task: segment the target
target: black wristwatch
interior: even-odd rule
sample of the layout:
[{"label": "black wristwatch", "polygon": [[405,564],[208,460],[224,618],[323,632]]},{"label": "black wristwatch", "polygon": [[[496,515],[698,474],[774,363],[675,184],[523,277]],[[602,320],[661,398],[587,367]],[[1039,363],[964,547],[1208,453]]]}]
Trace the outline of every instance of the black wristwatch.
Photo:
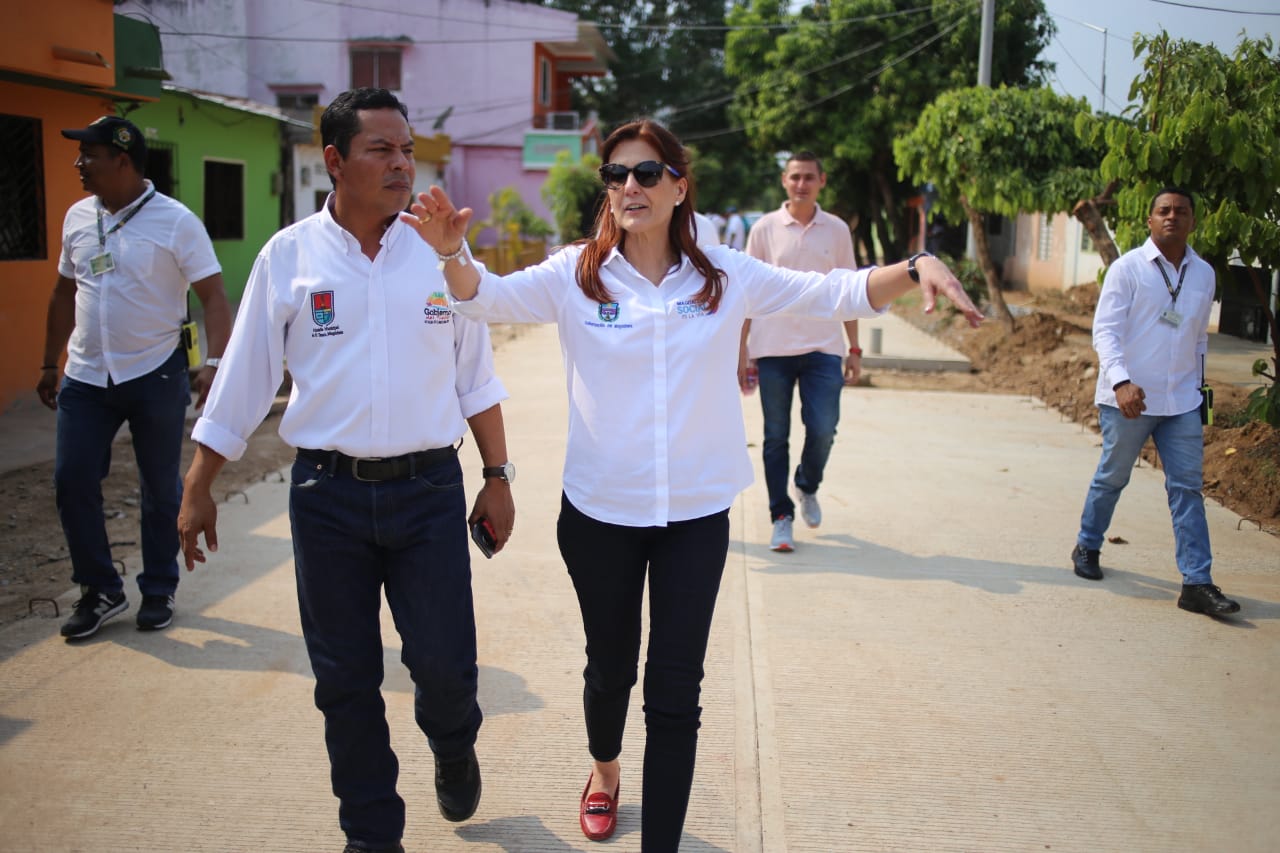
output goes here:
[{"label": "black wristwatch", "polygon": [[496,478],[501,479],[510,484],[514,481],[515,473],[515,466],[509,460],[501,465],[492,467],[482,467],[482,476],[485,478]]},{"label": "black wristwatch", "polygon": [[908,261],[907,274],[917,285],[920,281],[919,272],[916,267],[917,260],[923,257],[935,257],[931,252],[920,252],[911,256]]}]

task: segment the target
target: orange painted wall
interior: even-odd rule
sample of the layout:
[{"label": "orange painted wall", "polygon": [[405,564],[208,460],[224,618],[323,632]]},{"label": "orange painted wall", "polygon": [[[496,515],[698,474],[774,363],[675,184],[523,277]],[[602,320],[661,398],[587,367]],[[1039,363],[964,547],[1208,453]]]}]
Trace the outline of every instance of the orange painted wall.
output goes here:
[{"label": "orange painted wall", "polygon": [[[0,39],[0,68],[52,79],[98,87],[111,87],[115,81],[115,60],[113,4],[110,0],[58,0],[52,3],[30,3],[10,4],[4,15],[4,35]],[[100,54],[111,68],[54,57],[53,46]]]},{"label": "orange painted wall", "polygon": [[[0,413],[17,400],[38,405],[34,391],[42,361],[47,305],[54,284],[61,243],[61,226],[67,207],[85,195],[72,165],[77,155],[77,143],[60,136],[63,128],[84,127],[97,116],[115,112],[109,98],[5,81],[0,81],[0,112],[41,120],[47,258],[41,260],[0,262],[0,392]],[[109,0],[59,0],[53,3],[10,4],[4,15],[5,26],[0,39],[0,68],[64,83],[110,88],[115,83],[114,4]],[[54,46],[99,53],[113,68],[108,68],[55,58]]]},{"label": "orange painted wall", "polygon": [[3,297],[0,301],[0,412],[20,397],[34,399],[43,353],[46,311],[56,276],[57,262],[61,246],[61,226],[67,207],[85,195],[73,165],[79,144],[62,137],[60,131],[65,128],[83,127],[98,116],[115,112],[107,99],[0,81],[0,112],[40,119],[42,128],[47,258],[43,260],[0,262]]}]

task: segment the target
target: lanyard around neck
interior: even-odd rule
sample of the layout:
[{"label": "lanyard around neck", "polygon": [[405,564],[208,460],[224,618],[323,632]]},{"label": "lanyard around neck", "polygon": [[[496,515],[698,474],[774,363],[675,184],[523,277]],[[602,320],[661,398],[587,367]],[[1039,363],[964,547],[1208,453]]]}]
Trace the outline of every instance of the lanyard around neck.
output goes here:
[{"label": "lanyard around neck", "polygon": [[1168,291],[1172,298],[1173,303],[1176,305],[1176,300],[1182,289],[1186,273],[1189,266],[1185,258],[1179,273],[1178,284],[1177,288],[1175,289],[1161,262],[1160,256],[1156,256],[1155,261],[1156,265],[1164,280]]},{"label": "lanyard around neck", "polygon": [[108,230],[104,232],[103,227],[103,213],[100,206],[97,211],[97,226],[100,251],[105,249],[106,237],[116,232],[135,216],[156,193],[156,189],[152,187],[149,193],[145,196],[118,222]]}]

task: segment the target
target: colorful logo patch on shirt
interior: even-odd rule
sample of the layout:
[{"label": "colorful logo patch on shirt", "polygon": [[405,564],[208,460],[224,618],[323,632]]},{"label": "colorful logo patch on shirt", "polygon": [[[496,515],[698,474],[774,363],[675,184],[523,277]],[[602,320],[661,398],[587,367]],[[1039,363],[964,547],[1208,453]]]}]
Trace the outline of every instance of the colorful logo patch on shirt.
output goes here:
[{"label": "colorful logo patch on shirt", "polygon": [[335,315],[335,299],[333,291],[322,291],[311,293],[311,306],[313,321],[319,326],[327,326],[333,323]]},{"label": "colorful logo patch on shirt", "polygon": [[620,307],[617,301],[600,304],[598,308],[598,315],[601,321],[608,323],[613,323],[618,319],[620,312]]},{"label": "colorful logo patch on shirt", "polygon": [[446,294],[440,290],[428,295],[426,305],[424,309],[424,324],[441,324],[449,322],[452,314]]},{"label": "colorful logo patch on shirt", "polygon": [[707,303],[690,300],[676,302],[676,313],[683,319],[690,319],[698,317],[710,315],[712,313]]}]

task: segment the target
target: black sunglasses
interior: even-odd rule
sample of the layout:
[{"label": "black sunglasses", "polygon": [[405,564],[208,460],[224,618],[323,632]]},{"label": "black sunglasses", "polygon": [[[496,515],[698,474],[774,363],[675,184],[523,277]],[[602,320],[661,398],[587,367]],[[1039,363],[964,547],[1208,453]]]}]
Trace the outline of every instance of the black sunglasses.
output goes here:
[{"label": "black sunglasses", "polygon": [[600,176],[606,188],[613,189],[622,187],[625,183],[629,174],[634,174],[637,183],[643,188],[651,188],[657,185],[665,170],[678,179],[680,174],[673,168],[657,161],[650,160],[641,162],[630,168],[620,164],[610,163],[602,165],[599,169]]}]

